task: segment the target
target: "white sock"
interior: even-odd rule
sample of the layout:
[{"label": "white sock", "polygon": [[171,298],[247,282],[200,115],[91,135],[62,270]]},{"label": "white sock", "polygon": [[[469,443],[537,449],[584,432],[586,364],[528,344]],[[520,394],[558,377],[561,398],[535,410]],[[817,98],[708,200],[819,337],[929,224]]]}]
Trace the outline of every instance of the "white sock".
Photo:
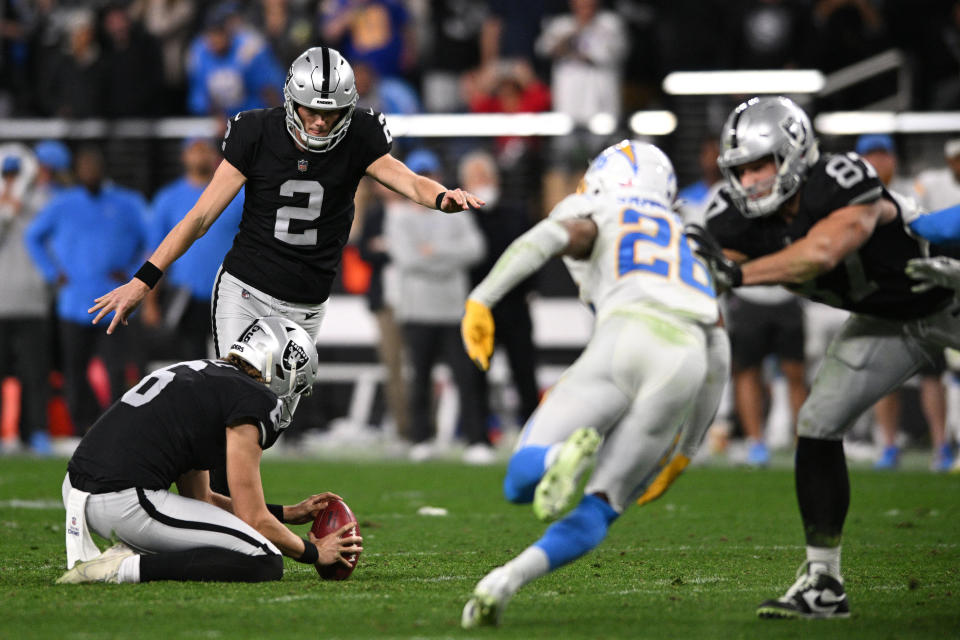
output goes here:
[{"label": "white sock", "polygon": [[548,470],[555,462],[559,454],[564,442],[560,442],[552,445],[549,448],[544,459],[544,471]]},{"label": "white sock", "polygon": [[840,578],[840,568],[841,546],[831,548],[825,547],[806,546],[806,551],[807,559],[810,564],[818,564],[826,567],[826,573],[836,578]]},{"label": "white sock", "polygon": [[519,555],[504,566],[509,572],[514,582],[511,586],[514,593],[523,586],[549,572],[549,560],[545,552],[537,546],[530,546]]},{"label": "white sock", "polygon": [[141,556],[137,554],[124,559],[121,564],[118,571],[118,579],[119,583],[140,583],[140,560]]}]

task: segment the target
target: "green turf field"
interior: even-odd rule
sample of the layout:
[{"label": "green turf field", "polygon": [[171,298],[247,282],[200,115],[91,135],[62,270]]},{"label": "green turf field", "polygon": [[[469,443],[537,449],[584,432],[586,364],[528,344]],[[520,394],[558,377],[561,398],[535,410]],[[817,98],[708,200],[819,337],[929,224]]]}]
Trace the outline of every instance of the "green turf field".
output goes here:
[{"label": "green turf field", "polygon": [[[881,473],[853,471],[852,503],[844,548],[844,570],[853,616],[842,621],[771,621],[755,619],[754,608],[762,600],[784,592],[802,558],[800,529],[789,470],[749,471],[732,468],[691,469],[660,502],[627,512],[595,553],[525,588],[512,602],[499,629],[468,633],[459,630],[459,612],[478,578],[537,538],[542,529],[528,508],[505,504],[498,491],[504,468],[476,469],[448,463],[413,465],[397,463],[264,462],[263,476],[268,501],[293,503],[313,491],[332,490],[344,496],[359,518],[366,550],[352,579],[342,583],[321,583],[312,569],[287,561],[283,582],[257,585],[175,584],[53,586],[65,565],[60,487],[65,462],[2,458],[0,468],[0,638],[300,638],[441,637],[568,638],[960,638],[960,477],[917,472]],[[447,517],[417,516],[417,508],[429,505],[449,509]]]}]

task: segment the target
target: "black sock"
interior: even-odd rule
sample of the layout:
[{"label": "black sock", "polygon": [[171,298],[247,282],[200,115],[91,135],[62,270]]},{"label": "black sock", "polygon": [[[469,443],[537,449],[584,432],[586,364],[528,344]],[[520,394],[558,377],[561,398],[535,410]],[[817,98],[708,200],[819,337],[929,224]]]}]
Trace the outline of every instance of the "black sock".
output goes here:
[{"label": "black sock", "polygon": [[242,553],[214,547],[209,547],[181,551],[142,555],[140,562],[140,574],[141,582],[162,580],[191,581],[257,582],[278,580],[282,577],[283,569],[282,557],[277,555],[250,556]]},{"label": "black sock", "polygon": [[850,500],[849,481],[842,440],[827,440],[799,437],[796,451],[795,472],[796,491],[805,533],[807,546],[836,547],[840,545],[842,531]]}]

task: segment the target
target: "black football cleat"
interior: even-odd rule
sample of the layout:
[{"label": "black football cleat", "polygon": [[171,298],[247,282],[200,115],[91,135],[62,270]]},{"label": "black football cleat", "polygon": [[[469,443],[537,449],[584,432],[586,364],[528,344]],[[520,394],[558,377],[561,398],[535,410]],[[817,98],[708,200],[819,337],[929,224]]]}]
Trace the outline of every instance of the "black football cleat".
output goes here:
[{"label": "black football cleat", "polygon": [[842,582],[838,579],[824,572],[811,572],[809,563],[805,562],[798,571],[798,578],[782,598],[767,600],[758,607],[757,614],[759,618],[803,618],[807,619],[830,618],[848,618],[850,614],[849,605]]}]

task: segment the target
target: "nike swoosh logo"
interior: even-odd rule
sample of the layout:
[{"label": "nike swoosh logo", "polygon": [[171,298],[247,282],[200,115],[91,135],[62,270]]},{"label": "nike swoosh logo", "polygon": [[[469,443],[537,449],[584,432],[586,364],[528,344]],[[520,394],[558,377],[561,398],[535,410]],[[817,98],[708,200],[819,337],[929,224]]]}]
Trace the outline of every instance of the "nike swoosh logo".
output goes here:
[{"label": "nike swoosh logo", "polygon": [[803,594],[803,598],[807,603],[811,610],[818,612],[830,612],[836,609],[843,600],[843,597],[839,597],[832,592],[826,590],[818,594],[810,591]]},{"label": "nike swoosh logo", "polygon": [[311,313],[306,313],[305,316],[305,320],[307,320],[311,319],[315,317],[320,313],[318,312],[313,312]]}]

